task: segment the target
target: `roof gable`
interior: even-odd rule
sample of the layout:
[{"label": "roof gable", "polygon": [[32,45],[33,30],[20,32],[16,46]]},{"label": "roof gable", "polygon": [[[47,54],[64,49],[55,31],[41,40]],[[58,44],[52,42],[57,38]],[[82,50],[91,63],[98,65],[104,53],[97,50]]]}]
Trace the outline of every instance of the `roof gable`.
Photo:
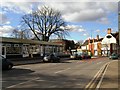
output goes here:
[{"label": "roof gable", "polygon": [[90,43],[96,42],[100,42],[104,39],[102,38],[98,39],[99,40],[95,39],[90,39],[90,41],[89,40],[85,40],[85,41],[82,46],[88,45],[89,41]]}]

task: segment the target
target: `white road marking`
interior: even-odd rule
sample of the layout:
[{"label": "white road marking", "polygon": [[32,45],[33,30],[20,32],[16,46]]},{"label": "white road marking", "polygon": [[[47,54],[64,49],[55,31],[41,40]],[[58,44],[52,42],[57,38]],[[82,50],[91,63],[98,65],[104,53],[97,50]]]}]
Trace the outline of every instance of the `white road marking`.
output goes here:
[{"label": "white road marking", "polygon": [[45,81],[47,80],[38,79],[40,80],[35,80],[38,81]]},{"label": "white road marking", "polygon": [[32,81],[35,80],[39,79],[39,77],[33,79],[20,83],[7,87],[8,88],[12,88],[19,85],[27,83]]},{"label": "white road marking", "polygon": [[55,74],[58,73],[71,69],[72,68],[69,68],[62,70],[55,72],[54,71]]}]

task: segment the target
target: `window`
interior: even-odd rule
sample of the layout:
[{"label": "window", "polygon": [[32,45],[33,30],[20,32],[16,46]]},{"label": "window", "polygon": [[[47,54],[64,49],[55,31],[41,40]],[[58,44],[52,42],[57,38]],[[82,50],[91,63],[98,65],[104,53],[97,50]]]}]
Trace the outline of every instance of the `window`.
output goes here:
[{"label": "window", "polygon": [[14,44],[14,47],[19,47],[19,44]]},{"label": "window", "polygon": [[6,47],[11,47],[11,44],[6,44]]}]

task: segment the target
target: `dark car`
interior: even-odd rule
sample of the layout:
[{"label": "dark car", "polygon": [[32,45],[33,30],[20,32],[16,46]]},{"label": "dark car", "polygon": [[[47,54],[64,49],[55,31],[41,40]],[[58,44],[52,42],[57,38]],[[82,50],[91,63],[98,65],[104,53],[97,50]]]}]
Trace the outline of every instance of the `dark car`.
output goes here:
[{"label": "dark car", "polygon": [[51,55],[47,55],[43,58],[43,62],[60,62],[60,59],[57,55],[53,54],[49,54]]},{"label": "dark car", "polygon": [[8,70],[12,69],[13,65],[13,63],[9,60],[5,58],[2,56],[0,56],[0,58],[2,62],[2,70]]},{"label": "dark car", "polygon": [[86,53],[82,53],[81,55],[82,59],[91,59],[91,56]]},{"label": "dark car", "polygon": [[115,53],[111,53],[113,54],[109,56],[109,59],[118,59],[119,57],[119,55]]}]

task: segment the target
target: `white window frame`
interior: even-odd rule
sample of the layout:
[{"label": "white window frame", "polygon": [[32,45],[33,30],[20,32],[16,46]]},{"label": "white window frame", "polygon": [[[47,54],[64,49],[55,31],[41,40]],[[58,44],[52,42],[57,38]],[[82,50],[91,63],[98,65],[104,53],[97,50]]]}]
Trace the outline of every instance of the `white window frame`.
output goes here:
[{"label": "white window frame", "polygon": [[11,44],[6,44],[6,47],[11,47]]},{"label": "white window frame", "polygon": [[19,44],[14,44],[14,47],[19,47]]}]

